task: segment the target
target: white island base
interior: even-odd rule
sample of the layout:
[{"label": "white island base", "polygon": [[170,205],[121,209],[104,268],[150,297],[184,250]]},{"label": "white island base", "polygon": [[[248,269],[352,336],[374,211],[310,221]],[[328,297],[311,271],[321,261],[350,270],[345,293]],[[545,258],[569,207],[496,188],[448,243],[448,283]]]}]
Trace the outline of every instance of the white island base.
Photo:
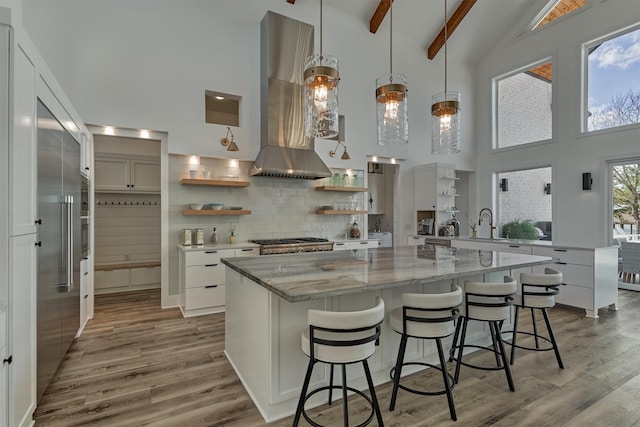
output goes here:
[{"label": "white island base", "polygon": [[[294,414],[308,361],[301,349],[300,339],[301,331],[307,326],[307,310],[311,308],[336,311],[347,311],[364,309],[373,306],[376,296],[382,296],[387,313],[401,305],[400,295],[404,292],[441,292],[450,289],[452,279],[417,285],[413,285],[290,303],[227,266],[226,273],[226,283],[225,354],[266,422],[271,422]],[[401,336],[389,328],[389,322],[386,317],[382,327],[380,345],[369,361],[374,383],[378,385],[390,381],[389,370],[394,365]],[[410,339],[406,350],[405,361],[420,360],[438,364],[437,352],[434,343]],[[484,345],[489,343],[488,332],[484,324],[471,321],[466,341]],[[364,391],[367,387],[361,364],[347,365],[348,385]],[[329,365],[320,363],[314,368],[310,389],[329,384]],[[306,403],[308,408],[326,403],[326,393],[320,393]],[[486,275],[487,280],[501,281],[505,272],[494,272]],[[403,369],[403,374],[410,374],[422,368],[412,366]],[[452,336],[443,341],[446,352],[450,347]],[[336,370],[335,384],[340,384],[340,370]],[[483,280],[482,274],[472,280]]]}]

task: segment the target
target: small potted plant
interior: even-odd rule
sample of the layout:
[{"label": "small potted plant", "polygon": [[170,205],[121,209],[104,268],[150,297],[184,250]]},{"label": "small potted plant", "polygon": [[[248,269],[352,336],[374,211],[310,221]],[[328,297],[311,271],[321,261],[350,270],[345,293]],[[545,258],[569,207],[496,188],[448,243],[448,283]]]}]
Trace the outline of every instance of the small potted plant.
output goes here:
[{"label": "small potted plant", "polygon": [[474,221],[474,223],[469,222],[468,224],[470,228],[472,231],[472,238],[477,238],[477,225]]}]

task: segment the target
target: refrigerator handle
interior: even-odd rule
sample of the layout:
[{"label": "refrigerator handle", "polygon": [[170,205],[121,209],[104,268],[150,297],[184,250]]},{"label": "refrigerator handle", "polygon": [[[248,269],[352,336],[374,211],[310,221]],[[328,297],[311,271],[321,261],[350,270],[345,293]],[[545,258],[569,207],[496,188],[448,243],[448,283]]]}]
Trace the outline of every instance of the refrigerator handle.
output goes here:
[{"label": "refrigerator handle", "polygon": [[74,287],[73,279],[74,275],[73,268],[73,202],[74,204],[73,196],[65,196],[66,213],[67,225],[67,248],[66,252],[67,260],[66,264],[67,276],[66,285],[67,283],[67,292],[71,292]]}]

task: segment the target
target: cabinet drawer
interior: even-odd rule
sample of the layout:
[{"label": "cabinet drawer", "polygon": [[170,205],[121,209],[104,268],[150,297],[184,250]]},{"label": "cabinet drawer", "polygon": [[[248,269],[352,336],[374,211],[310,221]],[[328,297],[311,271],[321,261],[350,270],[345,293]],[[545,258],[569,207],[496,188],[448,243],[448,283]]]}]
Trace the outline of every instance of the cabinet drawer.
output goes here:
[{"label": "cabinet drawer", "polygon": [[560,292],[556,297],[556,302],[562,304],[574,307],[583,308],[589,310],[593,310],[593,290],[584,287],[571,285],[564,285],[560,287]]},{"label": "cabinet drawer", "polygon": [[[219,263],[223,255],[228,257],[233,255],[233,251],[211,250],[204,251],[197,251],[185,252],[185,266],[202,265],[207,265],[212,264]],[[231,252],[229,254],[225,252]]]},{"label": "cabinet drawer", "polygon": [[217,262],[219,263],[212,264],[205,266],[190,266],[185,269],[185,282],[186,288],[190,288],[201,287],[209,285],[220,285],[224,284],[225,276],[225,269],[223,263]]},{"label": "cabinet drawer", "polygon": [[542,248],[538,247],[533,247],[533,255],[549,256],[559,258],[562,263],[586,265],[593,266],[594,251],[570,249]]},{"label": "cabinet drawer", "polygon": [[129,287],[129,269],[118,269],[114,270],[103,270],[95,271],[94,276],[94,284],[96,289],[102,289],[122,287]]},{"label": "cabinet drawer", "polygon": [[421,245],[425,243],[425,239],[424,237],[414,236],[408,236],[407,239],[407,245],[410,246],[414,246]]},{"label": "cabinet drawer", "polygon": [[236,257],[251,256],[259,256],[260,254],[260,248],[255,247],[257,248],[252,248],[236,249],[234,252],[234,256]]},{"label": "cabinet drawer", "polygon": [[590,288],[594,288],[593,271],[593,267],[583,265],[561,264],[550,264],[546,265],[533,267],[533,272],[536,274],[544,274],[545,267],[554,269],[563,273],[563,284],[572,285]]},{"label": "cabinet drawer", "polygon": [[498,244],[494,250],[513,253],[527,254],[531,255],[531,247],[527,246],[516,245],[504,244]]},{"label": "cabinet drawer", "polygon": [[218,285],[215,287],[201,287],[186,289],[186,295],[185,306],[187,310],[191,310],[212,307],[221,306],[225,304],[225,285]]},{"label": "cabinet drawer", "polygon": [[137,268],[131,269],[131,286],[153,284],[160,283],[161,279],[161,269],[158,265],[157,267]]}]

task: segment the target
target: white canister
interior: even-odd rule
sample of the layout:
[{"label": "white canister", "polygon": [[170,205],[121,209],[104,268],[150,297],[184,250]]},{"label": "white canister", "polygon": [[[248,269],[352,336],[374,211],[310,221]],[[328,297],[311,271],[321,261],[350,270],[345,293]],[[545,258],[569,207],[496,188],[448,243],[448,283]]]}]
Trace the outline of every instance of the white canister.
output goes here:
[{"label": "white canister", "polygon": [[184,246],[188,246],[192,245],[192,230],[190,229],[182,229],[180,232],[180,244]]},{"label": "white canister", "polygon": [[195,230],[195,244],[198,245],[204,245],[204,229],[200,228],[196,229]]}]

